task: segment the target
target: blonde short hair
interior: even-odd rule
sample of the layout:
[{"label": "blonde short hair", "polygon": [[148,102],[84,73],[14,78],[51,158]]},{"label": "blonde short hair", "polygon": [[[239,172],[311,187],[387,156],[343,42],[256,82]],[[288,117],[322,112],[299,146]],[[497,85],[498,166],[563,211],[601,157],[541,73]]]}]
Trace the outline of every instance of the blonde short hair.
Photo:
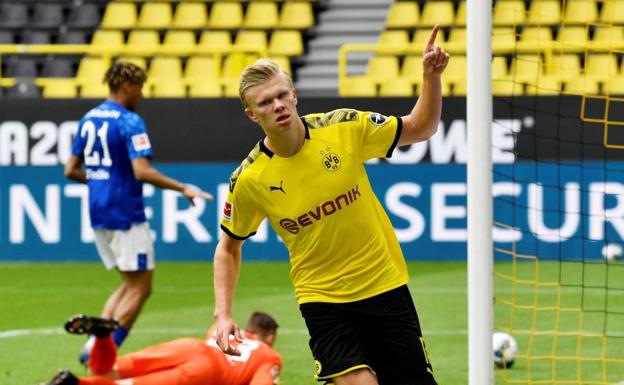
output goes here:
[{"label": "blonde short hair", "polygon": [[294,88],[291,76],[280,67],[279,65],[272,61],[267,59],[258,59],[255,63],[245,68],[241,74],[239,85],[239,97],[244,107],[249,106],[245,98],[247,91],[251,88],[265,83],[277,75],[282,75],[287,79],[291,88]]}]

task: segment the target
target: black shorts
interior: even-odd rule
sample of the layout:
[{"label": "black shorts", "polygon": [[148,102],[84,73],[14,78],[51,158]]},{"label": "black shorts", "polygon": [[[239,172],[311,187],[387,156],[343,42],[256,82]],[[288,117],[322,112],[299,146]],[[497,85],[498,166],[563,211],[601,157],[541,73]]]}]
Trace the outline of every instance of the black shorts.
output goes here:
[{"label": "black shorts", "polygon": [[369,368],[376,374],[379,385],[435,385],[432,367],[423,341],[418,316],[408,289],[405,285],[370,298],[350,303],[329,303],[313,302],[300,305],[300,309],[310,334],[310,345],[315,361],[317,371],[316,378],[320,381],[327,381],[359,368]]}]

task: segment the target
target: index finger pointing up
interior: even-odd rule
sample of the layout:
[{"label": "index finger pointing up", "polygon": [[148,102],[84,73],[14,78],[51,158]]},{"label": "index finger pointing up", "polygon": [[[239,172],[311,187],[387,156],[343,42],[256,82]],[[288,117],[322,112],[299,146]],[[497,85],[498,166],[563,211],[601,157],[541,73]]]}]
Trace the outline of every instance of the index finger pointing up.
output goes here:
[{"label": "index finger pointing up", "polygon": [[433,29],[430,35],[429,39],[427,43],[427,48],[432,48],[435,42],[437,35],[437,34],[440,29],[440,27],[437,23],[433,28]]}]

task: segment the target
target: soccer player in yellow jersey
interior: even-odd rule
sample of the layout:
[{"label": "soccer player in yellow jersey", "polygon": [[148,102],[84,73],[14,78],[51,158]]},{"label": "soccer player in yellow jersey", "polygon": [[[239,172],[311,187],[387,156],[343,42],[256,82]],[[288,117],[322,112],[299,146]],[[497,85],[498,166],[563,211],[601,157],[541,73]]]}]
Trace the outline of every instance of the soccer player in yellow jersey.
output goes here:
[{"label": "soccer player in yellow jersey", "polygon": [[240,330],[232,316],[232,300],[239,274],[242,242],[254,234],[263,219],[267,218],[289,250],[291,275],[300,309],[310,333],[310,345],[316,364],[316,379],[340,385],[436,385],[421,333],[418,317],[407,286],[408,274],[403,255],[389,219],[373,192],[363,162],[376,157],[390,157],[395,147],[427,140],[436,132],[441,113],[441,75],[448,63],[449,55],[434,43],[440,26],[435,26],[423,52],[423,90],[411,113],[401,117],[387,117],[378,113],[342,109],[299,117],[297,110],[297,96],[291,78],[271,61],[261,60],[243,70],[239,91],[246,115],[261,127],[266,135],[232,174],[221,226],[223,233],[215,251],[214,262],[215,308],[217,343],[224,352],[235,355],[241,354],[230,341],[230,336],[240,339]]}]

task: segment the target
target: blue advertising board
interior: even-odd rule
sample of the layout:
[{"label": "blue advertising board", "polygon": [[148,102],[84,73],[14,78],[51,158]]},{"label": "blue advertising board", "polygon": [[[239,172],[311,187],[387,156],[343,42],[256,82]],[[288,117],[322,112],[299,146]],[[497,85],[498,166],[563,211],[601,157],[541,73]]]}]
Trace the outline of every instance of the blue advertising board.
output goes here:
[{"label": "blue advertising board", "polygon": [[[624,233],[624,162],[586,162],[575,165],[548,163],[521,163],[496,165],[494,169],[494,239],[498,248],[547,259],[569,259],[600,258],[600,249],[606,241],[620,242]],[[98,261],[89,224],[85,186],[64,180],[62,167],[0,166],[0,261]],[[389,215],[407,259],[432,260],[462,260],[466,258],[466,181],[464,164],[416,164],[404,165],[379,163],[366,166],[376,194]],[[146,210],[155,239],[157,260],[211,260],[220,234],[219,221],[227,191],[228,174],[236,167],[236,163],[205,163],[185,164],[161,163],[156,166],[165,173],[185,182],[201,187],[215,196],[215,201],[200,202],[192,208],[178,193],[145,186]],[[265,221],[254,237],[245,242],[242,257],[247,260],[287,260],[287,251]],[[504,252],[497,257],[506,257]]]}]

